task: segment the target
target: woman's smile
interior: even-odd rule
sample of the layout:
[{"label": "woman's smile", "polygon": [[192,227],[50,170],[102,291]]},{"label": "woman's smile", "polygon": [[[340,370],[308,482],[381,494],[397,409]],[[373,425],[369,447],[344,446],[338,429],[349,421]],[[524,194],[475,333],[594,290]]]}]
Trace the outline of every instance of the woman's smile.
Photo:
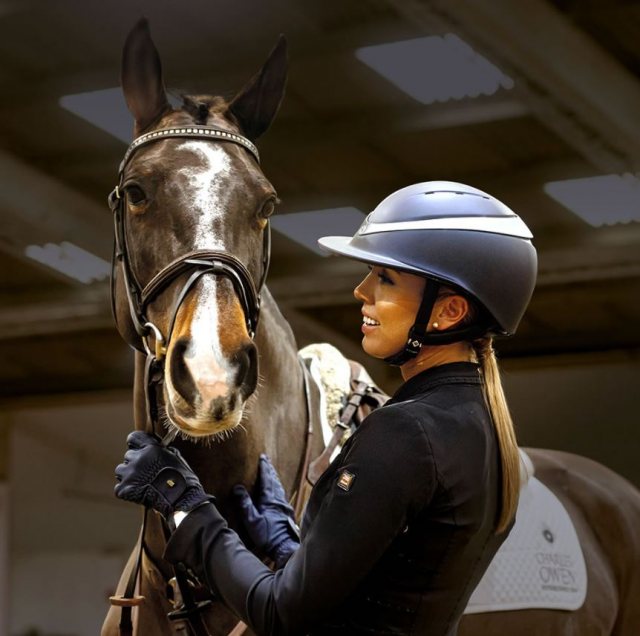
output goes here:
[{"label": "woman's smile", "polygon": [[379,322],[367,315],[363,313],[363,318],[361,330],[365,334],[371,333],[374,330],[379,326],[380,326],[380,322]]},{"label": "woman's smile", "polygon": [[363,335],[362,346],[368,354],[378,358],[384,358],[395,353],[404,346],[409,329],[413,323],[423,294],[425,279],[421,277],[378,266],[372,266],[367,276],[354,291],[355,298],[362,303],[362,317],[361,331]]}]

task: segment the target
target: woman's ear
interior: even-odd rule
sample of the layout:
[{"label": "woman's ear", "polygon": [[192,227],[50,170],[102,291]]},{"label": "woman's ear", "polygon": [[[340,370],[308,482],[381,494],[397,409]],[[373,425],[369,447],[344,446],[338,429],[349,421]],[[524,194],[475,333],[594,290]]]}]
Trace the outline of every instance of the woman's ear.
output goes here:
[{"label": "woman's ear", "polygon": [[442,297],[436,302],[436,304],[432,322],[438,322],[438,330],[445,330],[459,325],[466,318],[469,313],[470,309],[468,300],[460,295],[455,294]]}]

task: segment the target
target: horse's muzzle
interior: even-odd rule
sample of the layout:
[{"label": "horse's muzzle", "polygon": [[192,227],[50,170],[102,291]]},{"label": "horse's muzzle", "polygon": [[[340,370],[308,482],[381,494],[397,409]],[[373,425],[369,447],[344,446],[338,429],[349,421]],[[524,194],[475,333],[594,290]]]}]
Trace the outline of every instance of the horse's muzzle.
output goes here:
[{"label": "horse's muzzle", "polygon": [[209,360],[207,364],[200,362],[196,364],[190,351],[189,339],[183,338],[178,340],[170,350],[167,367],[165,371],[167,392],[165,396],[168,416],[182,429],[188,433],[197,431],[203,434],[211,434],[234,427],[239,421],[246,400],[256,389],[258,377],[257,350],[253,342],[248,341],[231,357],[220,362]]}]

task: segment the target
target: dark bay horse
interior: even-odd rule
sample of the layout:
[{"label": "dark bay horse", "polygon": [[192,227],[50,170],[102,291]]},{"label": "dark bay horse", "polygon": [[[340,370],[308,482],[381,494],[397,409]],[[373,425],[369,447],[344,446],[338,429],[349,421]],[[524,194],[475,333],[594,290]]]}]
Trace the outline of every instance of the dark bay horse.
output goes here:
[{"label": "dark bay horse", "polygon": [[[145,308],[145,319],[170,338],[164,343],[164,366],[159,399],[160,421],[180,431],[176,444],[233,525],[233,511],[226,510],[229,491],[237,483],[254,484],[260,452],[269,452],[289,493],[296,489],[307,445],[314,456],[322,450],[317,388],[311,383],[308,403],[294,337],[267,288],[262,286],[256,336],[252,339],[244,305],[232,276],[204,273],[180,299],[189,270],[174,278]],[[239,144],[216,139],[170,138],[157,140],[136,151],[127,164],[121,181],[124,210],[122,250],[126,248],[130,273],[120,261],[114,277],[114,314],[123,339],[140,349],[141,340],[128,301],[127,285],[135,278],[140,289],[184,254],[225,253],[235,256],[257,289],[269,262],[264,253],[270,247],[264,236],[277,199],[275,190],[263,174],[255,157]],[[206,96],[185,97],[182,107],[175,109],[169,105],[162,79],[160,59],[143,20],[129,34],[123,53],[122,84],[126,100],[135,120],[135,137],[154,131],[199,126],[237,133],[254,140],[269,127],[283,96],[286,74],[286,45],[281,39],[263,67],[232,101]],[[161,559],[165,538],[158,516],[150,513],[145,534],[139,593],[147,599],[134,613],[138,635],[174,634],[166,615],[172,608],[166,597],[166,582],[174,575]],[[135,428],[146,429],[145,353],[137,352],[134,396]],[[204,615],[211,634],[227,634],[238,621],[218,602]],[[119,608],[111,608],[102,629],[104,635],[118,634]],[[308,438],[309,405],[315,434]],[[126,582],[123,575],[118,588],[121,593]],[[151,330],[148,345],[155,347]]]},{"label": "dark bay horse", "polygon": [[523,636],[633,636],[640,633],[640,492],[624,478],[599,463],[577,455],[560,451],[526,448],[535,468],[535,476],[555,494],[564,505],[572,520],[585,558],[588,580],[586,600],[579,609],[572,611],[548,609],[533,609],[465,615],[460,623],[459,636],[498,636],[503,634]]},{"label": "dark bay horse", "polygon": [[[307,408],[302,369],[299,365],[294,337],[265,286],[261,291],[260,317],[254,339],[247,318],[248,308],[231,276],[206,273],[187,287],[191,270],[179,272],[147,305],[145,316],[155,327],[146,342],[151,351],[158,344],[164,360],[159,401],[160,419],[181,432],[176,443],[233,526],[233,511],[228,509],[228,492],[235,483],[254,484],[258,453],[266,450],[274,460],[288,493],[292,494],[300,474],[306,447],[313,457],[322,451],[322,439],[315,416],[310,446],[307,441]],[[239,259],[252,281],[261,281],[266,270],[264,234],[276,200],[275,190],[261,171],[255,157],[241,145],[205,139],[166,138],[138,149],[124,168],[122,187],[125,209],[125,246],[130,256],[131,273],[142,287],[184,254],[225,251]],[[530,449],[537,477],[563,501],[573,519],[585,557],[590,582],[585,603],[578,611],[526,610],[466,615],[459,629],[460,636],[560,636],[633,636],[640,633],[640,494],[624,479],[592,461],[565,453]],[[207,126],[254,140],[267,129],[277,111],[284,89],[287,62],[282,42],[277,46],[261,70],[232,101],[208,96],[185,97],[181,108],[172,108],[167,101],[158,55],[143,21],[135,27],[124,44],[122,83],[127,103],[135,119],[135,136],[159,130]],[[139,593],[147,599],[134,612],[138,636],[167,636],[174,633],[166,615],[171,609],[165,588],[172,573],[161,560],[165,538],[158,518],[152,514],[145,533]],[[140,347],[139,325],[128,304],[126,274],[121,263],[114,278],[114,312],[124,340]],[[136,428],[147,428],[148,396],[144,353],[137,352],[134,398]],[[228,634],[238,621],[217,602],[204,616],[212,635]],[[103,625],[102,636],[117,636],[119,612],[112,607]],[[318,394],[312,384],[311,412],[317,416]],[[153,334],[169,336],[154,343]],[[118,589],[125,587],[124,574]]]}]

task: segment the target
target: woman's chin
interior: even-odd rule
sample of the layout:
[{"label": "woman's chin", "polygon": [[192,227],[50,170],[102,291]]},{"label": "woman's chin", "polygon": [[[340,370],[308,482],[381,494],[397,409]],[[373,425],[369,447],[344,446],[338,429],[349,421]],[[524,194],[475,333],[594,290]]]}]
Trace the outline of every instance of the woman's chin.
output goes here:
[{"label": "woman's chin", "polygon": [[402,345],[398,345],[395,349],[376,341],[370,336],[365,335],[361,342],[362,349],[371,357],[379,359],[384,359],[394,354],[401,349]]}]

